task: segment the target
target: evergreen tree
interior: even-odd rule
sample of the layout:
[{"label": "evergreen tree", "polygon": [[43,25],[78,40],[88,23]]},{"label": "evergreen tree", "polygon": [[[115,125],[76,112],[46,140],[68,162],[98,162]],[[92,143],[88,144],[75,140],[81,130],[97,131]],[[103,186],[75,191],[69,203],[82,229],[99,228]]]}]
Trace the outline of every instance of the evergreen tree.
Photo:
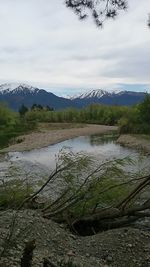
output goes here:
[{"label": "evergreen tree", "polygon": [[28,109],[23,103],[22,105],[19,109],[19,112],[20,116],[24,116],[28,111]]}]

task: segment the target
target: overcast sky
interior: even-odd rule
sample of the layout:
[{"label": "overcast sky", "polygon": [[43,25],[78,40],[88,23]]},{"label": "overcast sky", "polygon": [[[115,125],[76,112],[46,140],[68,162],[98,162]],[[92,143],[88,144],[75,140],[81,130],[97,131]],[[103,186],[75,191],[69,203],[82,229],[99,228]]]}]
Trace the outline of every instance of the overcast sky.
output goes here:
[{"label": "overcast sky", "polygon": [[150,90],[150,30],[147,26],[148,14],[150,11],[150,0],[129,0],[128,12],[121,12],[119,17],[114,21],[107,21],[102,29],[97,29],[91,18],[81,23],[71,10],[66,8],[63,0],[0,0],[0,83],[9,82],[22,82],[48,89],[57,94],[75,94],[86,89],[95,89],[99,88],[139,90],[140,91]]}]

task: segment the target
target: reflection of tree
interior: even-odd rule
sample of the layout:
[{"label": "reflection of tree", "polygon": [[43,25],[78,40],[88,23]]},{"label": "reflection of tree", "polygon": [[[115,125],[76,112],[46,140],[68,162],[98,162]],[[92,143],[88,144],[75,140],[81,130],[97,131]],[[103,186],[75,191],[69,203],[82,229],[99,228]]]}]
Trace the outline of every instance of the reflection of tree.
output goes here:
[{"label": "reflection of tree", "polygon": [[92,146],[99,145],[105,143],[107,143],[111,141],[116,140],[117,137],[119,137],[115,134],[103,134],[99,135],[91,135],[89,141],[90,139],[90,143]]}]

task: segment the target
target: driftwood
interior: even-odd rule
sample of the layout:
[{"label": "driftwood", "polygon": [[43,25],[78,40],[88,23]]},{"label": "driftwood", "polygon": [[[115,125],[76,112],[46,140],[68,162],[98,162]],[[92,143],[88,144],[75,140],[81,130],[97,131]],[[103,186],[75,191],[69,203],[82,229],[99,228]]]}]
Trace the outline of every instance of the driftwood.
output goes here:
[{"label": "driftwood", "polygon": [[118,204],[115,208],[108,208],[95,211],[95,213],[89,216],[85,216],[73,222],[72,227],[72,229],[81,235],[90,235],[101,230],[105,230],[113,228],[117,228],[123,226],[128,225],[142,217],[150,217],[150,213],[149,211],[145,212],[145,211],[150,209],[150,198],[141,205],[132,206],[131,208],[127,207],[127,203],[128,205],[136,196],[138,194],[144,189],[148,186],[150,185],[150,175],[147,176],[143,178],[145,179],[137,185],[127,197]]},{"label": "driftwood", "polygon": [[110,229],[117,228],[129,225],[134,222],[140,218],[145,217],[150,217],[150,212],[143,212],[143,210],[147,210],[150,206],[143,205],[141,206],[136,206],[135,208],[129,209],[123,212],[120,210],[110,209],[104,212],[100,212],[89,216],[85,216],[79,219],[75,220],[72,224],[72,230],[81,235],[92,235],[100,231],[102,231]]},{"label": "driftwood", "polygon": [[[104,208],[99,208],[99,205],[96,205],[91,212],[89,210],[89,215],[83,216],[75,220],[73,216],[72,220],[67,221],[67,216],[65,216],[66,222],[72,230],[81,235],[90,235],[107,229],[116,228],[128,225],[132,223],[140,218],[145,217],[150,217],[150,199],[149,199],[140,205],[140,204],[137,205],[133,204],[136,197],[144,190],[150,185],[150,175],[146,175],[148,176],[141,177],[136,180],[139,182],[125,198],[119,203],[115,206],[108,207]],[[63,220],[63,216],[58,216],[64,213],[69,214],[71,208],[87,196],[85,191],[83,195],[81,193],[79,196],[77,191],[76,194],[68,198],[67,200],[58,202],[56,206],[51,205],[52,209],[46,208],[43,212],[43,216],[47,218],[52,218],[58,222]],[[100,193],[104,193],[115,187],[120,186],[119,183],[118,185],[109,187]],[[128,182],[122,183],[122,185],[132,182],[129,180]]]}]

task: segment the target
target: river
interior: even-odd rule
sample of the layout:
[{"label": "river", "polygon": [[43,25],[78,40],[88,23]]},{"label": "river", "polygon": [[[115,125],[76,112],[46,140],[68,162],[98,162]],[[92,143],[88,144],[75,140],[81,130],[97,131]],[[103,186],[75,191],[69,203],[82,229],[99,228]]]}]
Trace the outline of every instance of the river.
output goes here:
[{"label": "river", "polygon": [[[99,164],[106,161],[114,159],[119,159],[124,158],[128,156],[135,162],[131,165],[129,164],[125,165],[125,171],[137,173],[140,175],[147,171],[150,165],[150,157],[142,154],[134,149],[124,147],[116,143],[116,136],[108,135],[104,135],[82,136],[64,141],[44,148],[38,149],[34,149],[30,151],[18,152],[10,152],[5,155],[5,160],[0,162],[0,180],[6,180],[20,179],[27,180],[35,189],[40,186],[43,182],[49,175],[51,171],[55,169],[56,163],[56,159],[59,153],[62,148],[69,148],[75,153],[82,151],[84,153],[95,157]],[[59,192],[60,185],[63,184],[61,180],[57,179],[57,184],[53,183],[52,188],[53,196],[57,195],[57,192]]]},{"label": "river", "polygon": [[[82,152],[95,157],[99,163],[103,162],[107,160],[118,159],[124,158],[128,156],[134,161],[134,165],[126,165],[125,168],[126,171],[135,172],[143,175],[144,171],[148,171],[150,164],[150,156],[144,155],[140,151],[122,146],[116,142],[116,136],[108,135],[104,135],[82,136],[67,140],[63,142],[43,148],[39,149],[34,149],[30,151],[20,152],[10,152],[5,155],[5,160],[0,161],[0,181],[4,180],[23,179],[27,179],[32,186],[34,186],[35,191],[43,183],[43,179],[47,179],[47,178],[50,173],[50,171],[54,169],[56,164],[56,159],[59,153],[62,148],[69,148],[75,153],[82,151]],[[49,186],[45,192],[43,192],[43,196],[47,195],[47,192],[51,192],[51,198],[54,199],[60,191],[62,184],[62,180],[58,178],[57,181],[49,185]],[[149,226],[149,220],[145,221]]]},{"label": "river", "polygon": [[106,160],[111,160],[114,158],[123,158],[128,156],[136,162],[136,169],[140,169],[146,167],[150,162],[150,156],[145,156],[140,152],[130,148],[124,147],[116,143],[116,136],[108,135],[95,135],[91,136],[82,136],[64,141],[57,144],[51,145],[47,147],[39,149],[34,149],[30,151],[20,152],[9,152],[8,154],[9,160],[13,162],[22,161],[30,162],[30,163],[38,165],[38,164],[49,169],[53,169],[55,165],[56,158],[59,152],[63,148],[70,148],[75,153],[79,152],[81,151],[85,153],[96,157],[100,162]]}]

